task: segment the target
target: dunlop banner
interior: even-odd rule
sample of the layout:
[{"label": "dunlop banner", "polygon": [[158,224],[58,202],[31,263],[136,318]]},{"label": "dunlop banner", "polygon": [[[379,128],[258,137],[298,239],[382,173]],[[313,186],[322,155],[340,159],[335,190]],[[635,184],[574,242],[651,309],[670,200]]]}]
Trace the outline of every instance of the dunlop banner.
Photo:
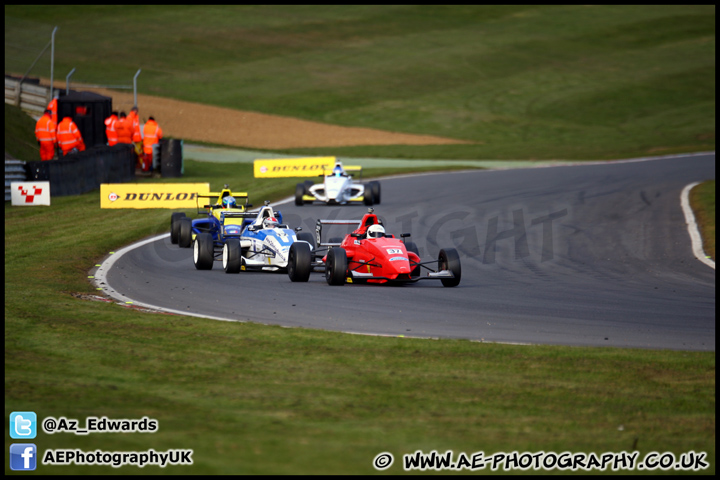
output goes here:
[{"label": "dunlop banner", "polygon": [[160,208],[175,209],[197,209],[197,199],[198,195],[208,194],[210,188],[209,183],[156,184],[148,184],[122,183],[120,184],[101,184],[101,208],[108,208],[121,209],[125,208],[144,209]]},{"label": "dunlop banner", "polygon": [[333,156],[329,157],[312,157],[289,159],[258,159],[254,161],[254,178],[291,177],[300,177],[317,176],[322,175],[324,170],[331,169],[335,162],[336,158]]}]

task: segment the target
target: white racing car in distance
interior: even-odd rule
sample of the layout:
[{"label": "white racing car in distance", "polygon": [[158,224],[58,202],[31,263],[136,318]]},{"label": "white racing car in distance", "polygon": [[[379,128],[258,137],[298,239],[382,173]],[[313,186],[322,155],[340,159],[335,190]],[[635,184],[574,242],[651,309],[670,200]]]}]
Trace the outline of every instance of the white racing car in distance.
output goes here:
[{"label": "white racing car in distance", "polygon": [[329,204],[347,204],[351,202],[361,202],[368,206],[375,204],[380,204],[380,182],[372,181],[364,184],[355,182],[352,175],[348,175],[347,171],[361,171],[361,167],[343,167],[341,162],[336,162],[332,170],[323,172],[323,183],[315,184],[311,181],[296,184],[295,203],[299,207],[306,203],[311,203],[316,200]]}]

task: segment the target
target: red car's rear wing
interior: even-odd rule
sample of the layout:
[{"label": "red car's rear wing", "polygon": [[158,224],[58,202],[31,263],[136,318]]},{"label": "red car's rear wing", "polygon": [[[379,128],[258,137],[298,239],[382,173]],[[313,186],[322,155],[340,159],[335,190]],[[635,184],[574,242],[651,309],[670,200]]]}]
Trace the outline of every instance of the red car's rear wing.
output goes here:
[{"label": "red car's rear wing", "polygon": [[329,247],[338,246],[342,243],[338,242],[329,243],[329,242],[321,242],[322,231],[323,225],[350,225],[355,226],[355,229],[359,228],[362,224],[362,220],[326,220],[318,219],[316,222],[316,243],[318,247]]},{"label": "red car's rear wing", "polygon": [[368,227],[374,224],[383,224],[374,213],[374,208],[369,208],[367,213],[359,220],[324,220],[318,219],[316,222],[316,243],[318,247],[325,246],[338,246],[341,244],[336,242],[335,243],[321,242],[322,229],[323,225],[352,225],[356,226],[354,230],[356,231],[364,227]]}]

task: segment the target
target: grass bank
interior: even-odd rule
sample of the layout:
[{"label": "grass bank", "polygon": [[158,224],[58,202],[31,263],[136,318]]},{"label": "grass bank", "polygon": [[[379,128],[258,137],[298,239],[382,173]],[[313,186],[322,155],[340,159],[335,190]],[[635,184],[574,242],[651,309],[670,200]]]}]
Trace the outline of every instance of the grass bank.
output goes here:
[{"label": "grass bank", "polygon": [[39,147],[34,134],[36,122],[28,115],[17,107],[5,104],[4,112],[5,114],[5,151],[9,153],[15,158],[24,160],[39,161]]},{"label": "grass bank", "polygon": [[[138,89],[143,93],[238,109],[284,115],[334,124],[449,137],[476,142],[468,145],[367,147],[297,150],[291,153],[371,157],[475,159],[607,159],[715,150],[715,5],[614,6],[610,5],[466,6],[172,6],[83,6],[5,6],[5,70],[24,74],[47,43],[56,25],[55,79],[76,68],[72,82],[107,85],[129,85],[139,67]],[[45,55],[30,74],[49,79],[50,61]],[[123,37],[123,48],[118,48],[117,36]]]}]

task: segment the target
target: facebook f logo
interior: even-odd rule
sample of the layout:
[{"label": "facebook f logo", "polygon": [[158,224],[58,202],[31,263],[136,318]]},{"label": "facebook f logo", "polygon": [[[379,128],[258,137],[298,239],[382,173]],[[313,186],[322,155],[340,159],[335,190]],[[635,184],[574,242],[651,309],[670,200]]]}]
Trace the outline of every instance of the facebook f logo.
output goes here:
[{"label": "facebook f logo", "polygon": [[37,418],[35,412],[12,412],[10,416],[10,437],[16,439],[32,439],[36,437],[37,429]]},{"label": "facebook f logo", "polygon": [[35,444],[12,444],[10,447],[10,466],[11,470],[22,471],[31,471],[36,469],[37,462],[36,458],[37,454],[37,448]]}]

